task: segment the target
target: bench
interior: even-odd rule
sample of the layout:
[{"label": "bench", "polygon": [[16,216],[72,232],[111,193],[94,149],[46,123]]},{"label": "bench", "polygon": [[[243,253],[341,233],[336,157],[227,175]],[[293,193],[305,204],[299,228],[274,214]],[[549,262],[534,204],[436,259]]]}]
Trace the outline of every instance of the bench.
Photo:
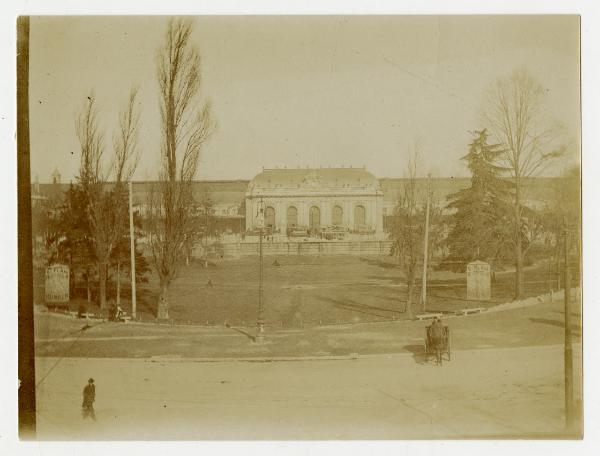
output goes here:
[{"label": "bench", "polygon": [[[85,312],[81,313],[81,318],[101,318],[93,313],[88,312]],[[79,312],[75,311],[69,311],[68,314],[76,318],[79,318]]]},{"label": "bench", "polygon": [[426,313],[428,314],[424,314],[418,315],[416,316],[417,320],[421,321],[436,318],[434,317],[440,318],[444,317],[442,313]]},{"label": "bench", "polygon": [[486,308],[480,307],[476,308],[468,308],[462,309],[456,312],[458,315],[462,315],[464,316],[477,313],[480,313],[486,310],[484,309]]}]

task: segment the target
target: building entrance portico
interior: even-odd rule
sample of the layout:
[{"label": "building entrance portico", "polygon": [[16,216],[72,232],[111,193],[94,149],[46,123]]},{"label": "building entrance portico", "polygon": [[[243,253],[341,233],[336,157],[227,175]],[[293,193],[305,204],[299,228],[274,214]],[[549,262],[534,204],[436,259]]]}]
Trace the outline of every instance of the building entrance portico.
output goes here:
[{"label": "building entrance portico", "polygon": [[329,229],[345,230],[350,233],[361,234],[383,234],[383,194],[378,181],[374,176],[363,168],[313,168],[299,169],[278,168],[265,169],[250,182],[246,196],[246,230],[254,230],[254,218],[250,215],[255,213],[260,201],[266,206],[265,224],[272,227],[273,232],[284,233],[291,227],[309,231],[314,235]]}]

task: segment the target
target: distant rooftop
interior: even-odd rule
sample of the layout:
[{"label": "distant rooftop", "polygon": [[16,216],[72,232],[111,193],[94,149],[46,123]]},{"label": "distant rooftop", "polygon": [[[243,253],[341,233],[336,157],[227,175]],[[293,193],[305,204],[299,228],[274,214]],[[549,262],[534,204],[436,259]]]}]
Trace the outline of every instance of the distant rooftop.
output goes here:
[{"label": "distant rooftop", "polygon": [[378,187],[379,183],[376,177],[363,167],[359,168],[345,167],[337,167],[335,168],[264,168],[262,172],[255,176],[250,183],[249,190],[256,187],[265,188],[271,188],[318,187],[326,187],[330,188],[341,187]]}]

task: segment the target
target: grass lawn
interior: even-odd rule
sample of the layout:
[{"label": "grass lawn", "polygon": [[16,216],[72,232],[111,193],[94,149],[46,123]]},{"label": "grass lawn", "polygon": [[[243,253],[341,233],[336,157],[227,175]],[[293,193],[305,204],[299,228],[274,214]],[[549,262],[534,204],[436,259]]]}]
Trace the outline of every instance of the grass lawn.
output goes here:
[{"label": "grass lawn", "polygon": [[[265,257],[265,309],[267,325],[267,343],[261,346],[253,343],[257,308],[258,270],[256,258],[214,261],[207,269],[197,262],[182,268],[179,278],[172,283],[170,313],[174,324],[154,324],[157,282],[154,276],[140,291],[138,304],[144,323],[130,324],[94,321],[91,329],[80,331],[86,321],[50,312],[36,312],[36,349],[39,356],[142,357],[161,356],[208,357],[301,356],[411,352],[418,354],[422,350],[425,322],[408,321],[404,309],[406,292],[400,270],[389,257]],[[562,342],[562,303],[555,301],[517,309],[458,318],[448,318],[452,333],[454,349],[553,344]],[[466,288],[464,273],[433,272],[428,283],[428,309],[446,312],[467,307],[488,307],[512,300],[513,272],[497,274],[491,302],[465,302]],[[547,291],[545,267],[530,267],[525,274],[527,296],[538,296]],[[573,304],[575,337],[579,337],[579,304]],[[127,300],[123,306],[129,311]]]},{"label": "grass lawn", "polygon": [[[325,256],[285,256],[281,257],[264,257],[264,302],[266,321],[275,326],[300,328],[304,326],[381,321],[392,321],[406,318],[406,290],[403,275],[394,260],[388,257]],[[179,276],[172,284],[170,298],[170,317],[177,323],[250,325],[257,319],[259,270],[257,257],[212,261],[206,269],[199,261],[181,269]],[[485,307],[512,300],[514,273],[498,273],[492,288],[492,300],[488,302],[466,302],[466,275],[441,271],[429,273],[427,310],[449,312],[467,307]],[[548,291],[546,268],[528,268],[525,275],[527,296],[536,296]],[[156,277],[152,277],[148,285],[142,289],[140,308],[144,319],[154,319],[158,289]]]},{"label": "grass lawn", "polygon": [[[362,257],[352,256],[269,256],[264,258],[264,298],[265,318],[270,326],[289,328],[349,323],[393,321],[406,319],[406,288],[401,270],[392,258],[385,256]],[[186,266],[182,266],[178,278],[171,284],[169,313],[173,322],[182,324],[250,326],[256,321],[258,304],[259,265],[257,257],[212,260],[207,268],[197,260]],[[431,271],[428,276],[428,311],[450,312],[467,307],[487,307],[512,300],[514,272],[498,273],[492,287],[492,300],[487,302],[466,301],[466,275],[442,271]],[[141,321],[154,321],[158,296],[158,279],[152,272],[148,283],[138,287],[138,314]],[[548,292],[548,276],[545,266],[533,267],[525,270],[526,296],[536,296]],[[122,307],[129,313],[128,283],[123,283]],[[72,300],[71,309],[76,310],[80,300]],[[98,312],[97,307],[92,307],[91,312]],[[417,293],[421,293],[419,281]]]}]

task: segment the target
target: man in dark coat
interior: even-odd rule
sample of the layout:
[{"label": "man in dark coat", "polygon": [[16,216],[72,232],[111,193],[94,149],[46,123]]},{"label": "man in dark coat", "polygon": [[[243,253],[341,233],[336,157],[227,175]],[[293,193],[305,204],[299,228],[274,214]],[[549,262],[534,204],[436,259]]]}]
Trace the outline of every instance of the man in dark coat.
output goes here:
[{"label": "man in dark coat", "polygon": [[88,416],[92,416],[92,419],[96,420],[93,404],[95,400],[95,388],[94,379],[90,378],[87,385],[83,388],[83,395],[82,412],[84,420]]},{"label": "man in dark coat", "polygon": [[431,341],[436,354],[436,361],[439,366],[442,362],[442,353],[441,351],[443,343],[443,339],[445,334],[445,330],[444,326],[439,318],[435,317],[433,322],[430,327],[430,333],[429,331]]},{"label": "man in dark coat", "polygon": [[117,316],[117,305],[116,307],[115,303],[111,303],[108,310],[108,320],[111,321],[117,321],[116,314]]}]

